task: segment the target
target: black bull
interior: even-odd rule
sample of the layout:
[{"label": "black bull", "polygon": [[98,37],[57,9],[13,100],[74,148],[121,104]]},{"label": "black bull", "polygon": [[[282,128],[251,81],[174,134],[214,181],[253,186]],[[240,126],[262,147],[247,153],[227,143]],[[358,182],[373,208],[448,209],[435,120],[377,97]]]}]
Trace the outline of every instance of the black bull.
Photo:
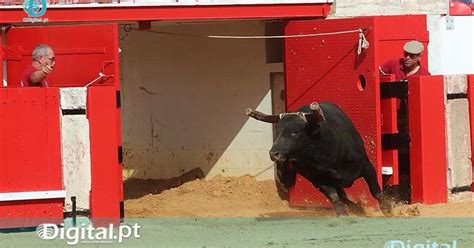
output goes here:
[{"label": "black bull", "polygon": [[267,115],[247,108],[247,115],[261,121],[272,123],[276,123],[276,137],[270,152],[270,158],[277,163],[277,179],[288,190],[294,183],[294,176],[296,172],[306,178],[318,189],[327,196],[333,205],[338,215],[347,215],[344,204],[357,213],[365,212],[361,207],[347,198],[344,188],[350,187],[356,179],[363,177],[368,184],[371,194],[378,200],[382,212],[386,215],[391,214],[391,203],[383,194],[378,183],[375,170],[368,158],[360,135],[349,118],[339,107],[332,103],[324,102],[303,106],[296,112],[277,115]]}]

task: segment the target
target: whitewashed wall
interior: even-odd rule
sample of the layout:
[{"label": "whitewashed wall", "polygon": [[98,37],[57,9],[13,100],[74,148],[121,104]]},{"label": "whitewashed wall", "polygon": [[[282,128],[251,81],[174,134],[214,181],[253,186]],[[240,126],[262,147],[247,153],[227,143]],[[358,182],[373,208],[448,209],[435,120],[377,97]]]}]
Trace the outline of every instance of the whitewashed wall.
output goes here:
[{"label": "whitewashed wall", "polygon": [[[474,74],[474,16],[452,16],[428,15],[427,20],[428,30],[430,34],[428,47],[429,55],[429,69],[432,74],[437,75],[445,75],[444,79],[445,83],[445,94],[452,94],[467,93],[467,85],[466,74]],[[445,103],[446,111],[446,118],[447,170],[448,189],[463,187],[468,187],[472,182],[471,140],[470,133],[469,113],[468,98],[460,98],[458,99],[446,99]],[[455,199],[450,193],[450,199]]]},{"label": "whitewashed wall", "polygon": [[360,16],[389,15],[423,14],[446,14],[448,11],[448,0],[335,0],[330,17]]},{"label": "whitewashed wall", "polygon": [[[75,196],[78,210],[90,209],[91,172],[89,124],[86,115],[65,115],[61,114],[61,145],[63,182],[66,193],[65,205],[64,207],[65,211],[72,211],[72,204],[71,197]],[[61,110],[86,110],[86,88],[61,88],[60,92],[61,100]]]},{"label": "whitewashed wall", "polygon": [[122,126],[125,170],[124,177],[147,178],[168,178],[177,176],[199,166],[208,178],[218,174],[237,176],[245,174],[255,175],[259,179],[273,178],[273,169],[268,153],[272,143],[272,125],[248,119],[244,113],[247,107],[257,107],[260,111],[271,112],[270,73],[274,67],[265,63],[265,40],[233,40],[211,39],[202,36],[212,34],[251,34],[262,35],[264,31],[264,22],[248,21],[242,22],[228,21],[222,22],[169,23],[164,22],[153,24],[152,31],[170,32],[197,36],[184,36],[134,31],[120,34],[122,89]]},{"label": "whitewashed wall", "polygon": [[[429,53],[429,68],[432,74],[441,75],[464,74],[474,74],[474,16],[455,16],[451,17],[435,15],[428,15],[428,30],[430,33],[430,42],[428,47]],[[452,24],[447,24],[447,18],[452,18]],[[448,27],[452,27],[452,29],[448,29]]]}]

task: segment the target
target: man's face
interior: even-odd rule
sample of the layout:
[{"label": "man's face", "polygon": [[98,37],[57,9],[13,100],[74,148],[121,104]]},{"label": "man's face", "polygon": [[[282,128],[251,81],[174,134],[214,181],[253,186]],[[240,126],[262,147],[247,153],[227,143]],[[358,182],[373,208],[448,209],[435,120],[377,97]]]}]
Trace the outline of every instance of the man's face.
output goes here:
[{"label": "man's face", "polygon": [[40,56],[40,61],[42,65],[49,66],[51,68],[53,68],[55,64],[54,52],[50,49],[48,49],[46,55],[41,57]]},{"label": "man's face", "polygon": [[421,54],[413,54],[406,52],[404,52],[404,66],[406,67],[410,67],[418,64],[420,60],[421,56]]}]

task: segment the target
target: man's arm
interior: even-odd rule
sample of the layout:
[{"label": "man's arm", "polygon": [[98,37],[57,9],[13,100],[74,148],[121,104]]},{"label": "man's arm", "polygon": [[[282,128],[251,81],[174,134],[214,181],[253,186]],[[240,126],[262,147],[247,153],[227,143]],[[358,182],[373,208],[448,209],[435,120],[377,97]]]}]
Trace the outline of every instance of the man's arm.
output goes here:
[{"label": "man's arm", "polygon": [[31,76],[31,82],[35,84],[38,84],[43,81],[50,72],[52,72],[52,68],[51,68],[47,66],[42,66],[40,70],[34,72]]},{"label": "man's arm", "polygon": [[379,71],[381,75],[387,75],[392,73],[390,68],[390,64],[389,63],[391,62],[387,62],[379,66]]}]

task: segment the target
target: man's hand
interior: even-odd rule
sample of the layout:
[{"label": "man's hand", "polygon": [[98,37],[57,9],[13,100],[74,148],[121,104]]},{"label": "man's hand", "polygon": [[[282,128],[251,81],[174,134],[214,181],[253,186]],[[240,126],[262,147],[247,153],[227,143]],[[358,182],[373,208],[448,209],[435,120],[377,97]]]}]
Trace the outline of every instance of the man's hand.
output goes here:
[{"label": "man's hand", "polygon": [[53,68],[50,66],[46,65],[42,65],[41,67],[41,71],[46,75],[47,75],[53,71]]},{"label": "man's hand", "polygon": [[53,71],[53,69],[52,65],[48,65],[42,64],[39,69],[39,70],[31,74],[31,81],[33,84],[37,84],[42,82],[47,76],[47,75]]}]

